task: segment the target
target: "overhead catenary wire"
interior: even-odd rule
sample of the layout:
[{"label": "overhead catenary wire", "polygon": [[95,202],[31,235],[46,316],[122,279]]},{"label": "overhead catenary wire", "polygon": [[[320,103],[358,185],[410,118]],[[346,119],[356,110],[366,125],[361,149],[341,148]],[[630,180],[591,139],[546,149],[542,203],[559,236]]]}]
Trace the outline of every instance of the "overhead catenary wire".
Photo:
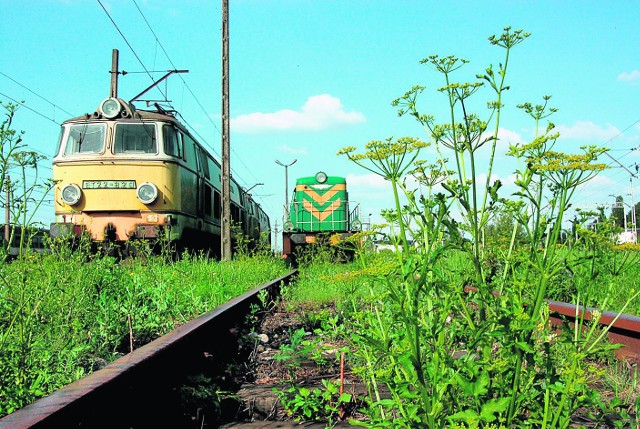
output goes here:
[{"label": "overhead catenary wire", "polygon": [[[127,45],[132,52],[151,80],[155,81],[152,75],[146,67],[141,59],[126,37],[103,4],[101,0],[96,0],[100,5],[105,13],[112,23]],[[163,91],[159,88],[157,88],[165,99],[167,98]]]},{"label": "overhead catenary wire", "polygon": [[[629,180],[632,191],[633,187],[633,179],[638,178],[638,174],[628,169],[636,163],[629,165],[631,166],[626,166],[620,161],[625,157],[636,151],[639,147],[637,146],[630,149],[624,149],[627,153],[617,158],[605,151],[605,155],[612,160],[607,165],[616,171],[605,176],[613,182],[617,183],[622,182],[623,178],[619,176],[624,173],[624,181]],[[587,201],[593,198],[611,190],[611,183],[605,184],[606,188],[602,187],[595,187],[588,183],[583,185],[584,189],[588,189],[592,192],[586,194],[582,194],[580,199],[572,204],[575,207],[586,204]],[[622,135],[635,126],[640,122],[640,118],[609,139],[602,145],[605,146]],[[602,203],[606,206],[610,205]]]},{"label": "overhead catenary wire", "polygon": [[[19,82],[5,73],[0,70],[0,74],[34,95],[48,103],[55,108],[65,113],[70,116],[75,116],[63,108],[57,105],[25,85]],[[51,120],[55,122],[55,119],[51,119]]]},{"label": "overhead catenary wire", "polygon": [[[142,17],[147,26],[153,35],[157,44],[161,49],[167,58],[173,69],[178,69],[174,63],[155,32],[144,14],[138,5],[137,0],[132,0],[138,11]],[[178,76],[182,81],[184,85],[193,97],[196,102],[205,114],[218,133],[221,134],[221,132],[215,123],[211,119],[206,111],[206,110],[188,84],[182,76],[178,74]]]},{"label": "overhead catenary wire", "polygon": [[62,125],[54,119],[47,116],[30,107],[24,103],[21,102],[1,92],[0,91],[0,96],[4,97],[12,101],[22,107],[24,107],[42,117],[58,125]]},{"label": "overhead catenary wire", "polygon": [[[101,0],[97,0],[99,4],[107,16],[145,71],[126,73],[146,73],[153,81],[154,79],[151,73],[157,72],[147,68],[138,54],[117,24]],[[76,116],[63,108],[50,101],[50,100],[4,73],[0,72],[5,77],[42,100],[59,110],[70,116]],[[185,87],[219,135],[221,134],[220,129],[212,119],[192,89],[183,77],[179,75]],[[57,125],[62,124],[54,118],[50,117],[4,93],[0,93],[0,95],[13,102],[31,111],[37,115]],[[173,67],[176,68],[168,53],[160,41],[156,33],[135,0],[132,0],[140,13],[149,29],[152,33],[157,43]],[[185,123],[203,142],[215,155],[220,156],[213,146],[204,138],[180,115]],[[259,181],[256,176],[243,160],[238,155],[236,151],[232,148],[235,158],[244,168],[254,180],[255,182]],[[238,170],[232,168],[234,178],[246,187],[249,187],[249,183],[236,171]],[[275,211],[267,202],[258,195],[253,196],[257,198],[275,214]],[[51,166],[38,162],[39,168],[51,170]],[[34,149],[30,149],[44,156],[48,157],[52,156]],[[164,92],[159,87],[158,89],[165,99],[167,98]]]},{"label": "overhead catenary wire", "polygon": [[[177,67],[172,60],[143,12],[139,6],[136,0],[132,0],[136,8],[150,31],[153,35],[157,45],[162,50],[173,69],[177,69]],[[213,126],[217,132],[221,135],[221,131],[212,119],[200,101],[182,75],[177,75],[182,81],[184,86],[189,92],[208,120]],[[185,120],[184,116],[180,114],[181,119],[203,142],[216,156],[221,157],[217,150],[205,139]],[[231,152],[235,155],[235,157],[252,177],[256,183],[260,180],[252,173],[252,171],[244,162],[233,148],[231,148]],[[231,168],[233,174],[236,179],[244,183],[245,187],[249,186],[247,181],[240,176],[235,169]],[[265,205],[269,206],[262,198],[260,199]],[[271,211],[275,212],[272,207],[268,207]]]}]

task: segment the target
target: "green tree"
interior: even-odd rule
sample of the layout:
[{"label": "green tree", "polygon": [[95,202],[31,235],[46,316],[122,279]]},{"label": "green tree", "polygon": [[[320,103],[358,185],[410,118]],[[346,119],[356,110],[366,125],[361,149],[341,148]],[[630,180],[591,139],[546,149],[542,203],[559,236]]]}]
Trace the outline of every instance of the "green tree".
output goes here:
[{"label": "green tree", "polygon": [[624,201],[623,197],[619,195],[615,197],[615,204],[612,206],[610,218],[615,221],[615,226],[622,228],[624,228],[626,223],[625,220],[626,215]]}]

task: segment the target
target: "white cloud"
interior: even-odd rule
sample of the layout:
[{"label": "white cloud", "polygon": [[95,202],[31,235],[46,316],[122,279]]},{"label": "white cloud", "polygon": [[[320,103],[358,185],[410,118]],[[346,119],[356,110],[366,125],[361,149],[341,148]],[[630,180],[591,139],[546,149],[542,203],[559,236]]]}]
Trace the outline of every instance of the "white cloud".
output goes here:
[{"label": "white cloud", "polygon": [[603,142],[613,138],[620,134],[621,131],[616,127],[610,124],[606,124],[604,127],[596,124],[590,121],[577,121],[572,126],[558,125],[553,130],[559,132],[562,139],[569,139],[587,141],[592,141]]},{"label": "white cloud", "polygon": [[503,128],[499,128],[498,132],[499,144],[502,145],[512,145],[523,142],[522,136],[518,133],[514,131]]},{"label": "white cloud", "polygon": [[631,82],[633,83],[640,82],[640,70],[636,69],[633,70],[629,72],[623,72],[618,75],[618,80],[625,82]]},{"label": "white cloud", "polygon": [[[501,190],[499,190],[499,193],[502,197],[506,189],[509,192],[513,192],[513,190],[509,188],[515,188],[516,173],[507,173],[503,177],[492,173],[490,183],[491,185],[499,180],[501,182],[502,186]],[[477,188],[483,194],[486,183],[487,175],[486,173],[482,173],[478,175],[476,180]]]},{"label": "white cloud", "polygon": [[[505,156],[511,145],[515,145],[524,141],[522,136],[518,132],[514,131],[504,128],[499,128],[498,131],[497,154],[501,156]],[[483,134],[483,138],[487,138],[493,136],[493,131],[488,131]],[[489,150],[481,152],[488,155],[490,151]]]},{"label": "white cloud", "polygon": [[607,189],[611,190],[610,189],[615,186],[619,188],[620,184],[611,178],[603,174],[598,174],[587,182],[579,187],[579,189],[583,189],[587,190],[597,188]]},{"label": "white cloud", "polygon": [[379,175],[372,173],[361,175],[349,174],[346,178],[350,192],[367,192],[384,190],[385,192],[391,190],[390,183]]},{"label": "white cloud", "polygon": [[285,109],[270,113],[257,112],[238,116],[230,120],[231,127],[234,131],[244,133],[256,133],[274,131],[285,131],[308,130],[317,131],[332,128],[340,125],[361,123],[366,121],[364,114],[356,111],[345,111],[340,99],[326,94],[309,97],[299,111]]}]

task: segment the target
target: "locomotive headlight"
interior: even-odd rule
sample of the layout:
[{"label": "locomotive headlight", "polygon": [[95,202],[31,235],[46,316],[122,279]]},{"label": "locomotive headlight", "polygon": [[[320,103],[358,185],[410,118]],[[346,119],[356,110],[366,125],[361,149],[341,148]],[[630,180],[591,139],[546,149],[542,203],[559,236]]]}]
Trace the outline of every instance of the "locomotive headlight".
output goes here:
[{"label": "locomotive headlight", "polygon": [[138,198],[143,204],[147,205],[153,203],[156,199],[158,195],[158,191],[156,186],[152,183],[146,182],[140,185],[137,189],[136,193]]},{"label": "locomotive headlight", "polygon": [[361,230],[362,226],[362,222],[358,220],[354,220],[353,222],[352,220],[351,226],[352,230],[357,231]]},{"label": "locomotive headlight", "polygon": [[292,222],[291,221],[287,221],[286,223],[285,221],[283,228],[285,232],[290,232],[293,230],[294,226]]},{"label": "locomotive headlight", "polygon": [[323,172],[318,172],[315,177],[316,181],[321,184],[326,182],[327,178],[327,175]]},{"label": "locomotive headlight", "polygon": [[79,186],[75,184],[70,184],[63,187],[61,193],[62,200],[68,205],[71,206],[75,205],[81,200],[82,192]]},{"label": "locomotive headlight", "polygon": [[100,110],[104,117],[108,119],[112,119],[116,117],[121,113],[122,107],[120,103],[117,99],[113,98],[108,98],[101,102]]}]

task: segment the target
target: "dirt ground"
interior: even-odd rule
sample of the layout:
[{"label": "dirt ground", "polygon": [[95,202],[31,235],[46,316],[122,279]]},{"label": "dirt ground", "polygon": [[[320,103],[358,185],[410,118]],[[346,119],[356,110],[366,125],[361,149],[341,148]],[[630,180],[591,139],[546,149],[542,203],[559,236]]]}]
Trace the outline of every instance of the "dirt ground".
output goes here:
[{"label": "dirt ground", "polygon": [[[272,309],[257,326],[251,335],[254,339],[253,349],[250,354],[249,365],[250,370],[246,375],[238,394],[244,405],[241,415],[246,421],[269,420],[291,420],[292,416],[288,415],[279,401],[276,390],[283,390],[293,386],[313,389],[322,387],[322,380],[329,380],[343,386],[344,392],[359,396],[364,394],[364,386],[351,372],[348,362],[343,362],[343,371],[341,372],[340,349],[346,345],[323,337],[314,331],[315,327],[310,325],[307,313],[318,309],[300,307],[293,311],[288,311],[280,303],[276,308]],[[299,344],[303,341],[314,346],[305,349],[303,344],[298,346],[298,350],[303,349],[302,356],[294,359],[290,353],[280,351],[282,347],[291,349],[292,335],[298,335],[298,340],[292,340]],[[343,413],[342,418],[363,417],[354,415],[355,406]],[[333,315],[335,309],[329,305],[320,310]],[[313,358],[304,354],[311,349],[315,350]],[[278,357],[288,356],[292,359],[283,359]]]}]

